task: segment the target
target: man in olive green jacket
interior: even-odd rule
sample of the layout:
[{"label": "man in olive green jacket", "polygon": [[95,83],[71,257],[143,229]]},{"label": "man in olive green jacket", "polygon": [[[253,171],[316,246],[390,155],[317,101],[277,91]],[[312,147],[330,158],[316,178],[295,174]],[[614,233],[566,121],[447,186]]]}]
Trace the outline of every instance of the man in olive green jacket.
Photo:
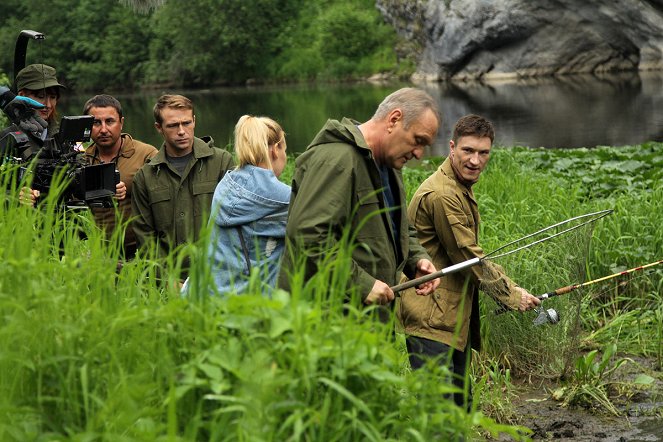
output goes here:
[{"label": "man in olive green jacket", "polygon": [[[435,101],[426,93],[417,89],[405,88],[392,93],[380,105],[372,119],[363,124],[347,119],[341,121],[329,120],[304,153],[298,157],[292,184],[292,193],[286,232],[289,250],[284,259],[279,278],[279,286],[288,289],[291,285],[291,276],[298,270],[295,266],[303,260],[306,267],[304,276],[306,281],[317,272],[319,263],[342,241],[344,229],[349,227],[354,237],[350,267],[349,291],[355,291],[366,304],[389,304],[395,297],[390,287],[396,283],[402,271],[411,278],[435,272],[429,257],[418,242],[405,214],[405,196],[400,170],[409,159],[422,157],[424,147],[432,143],[435,138],[439,124],[439,116]],[[417,292],[422,295],[429,294],[440,282],[436,279],[417,288]]]},{"label": "man in olive green jacket", "polygon": [[[453,394],[456,404],[470,406],[471,396],[469,383],[465,383],[465,373],[470,361],[471,348],[480,349],[480,332],[478,298],[478,287],[512,309],[526,310],[540,303],[537,298],[515,284],[495,264],[484,260],[481,265],[471,267],[466,271],[445,276],[432,296],[422,298],[410,290],[402,292],[397,314],[407,335],[406,341],[412,367],[416,369],[423,365],[426,357],[437,357],[440,364],[448,364],[457,377],[453,381],[461,389],[467,388],[467,401],[463,393]],[[450,155],[434,174],[424,181],[414,195],[408,208],[408,216],[417,231],[419,240],[431,256],[436,267],[443,268],[477,257],[482,258],[484,254],[478,243],[480,215],[472,189],[488,162],[495,131],[490,122],[476,115],[462,117],[456,124],[450,144]],[[451,355],[449,359],[442,355]]]},{"label": "man in olive green jacket", "polygon": [[208,137],[202,139],[194,136],[195,120],[193,105],[189,99],[180,95],[162,95],[154,106],[155,126],[164,139],[164,144],[156,155],[135,174],[133,181],[132,209],[134,217],[133,228],[140,247],[156,242],[162,256],[177,246],[198,239],[201,229],[206,225],[211,208],[212,198],[217,184],[228,170],[234,166],[231,153],[213,146],[213,140]]}]

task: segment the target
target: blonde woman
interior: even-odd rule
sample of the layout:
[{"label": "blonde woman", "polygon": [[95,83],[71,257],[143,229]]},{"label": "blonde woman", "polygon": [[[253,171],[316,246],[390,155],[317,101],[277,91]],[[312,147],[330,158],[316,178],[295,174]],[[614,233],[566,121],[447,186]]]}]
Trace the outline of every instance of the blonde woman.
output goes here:
[{"label": "blonde woman", "polygon": [[237,122],[234,133],[234,147],[238,163],[237,168],[227,173],[215,188],[210,219],[213,230],[209,251],[216,287],[219,293],[241,293],[248,287],[250,275],[259,272],[256,280],[262,284],[263,293],[268,294],[275,285],[284,248],[285,231],[291,188],[277,179],[285,168],[287,159],[285,133],[279,124],[270,118],[244,115]]}]

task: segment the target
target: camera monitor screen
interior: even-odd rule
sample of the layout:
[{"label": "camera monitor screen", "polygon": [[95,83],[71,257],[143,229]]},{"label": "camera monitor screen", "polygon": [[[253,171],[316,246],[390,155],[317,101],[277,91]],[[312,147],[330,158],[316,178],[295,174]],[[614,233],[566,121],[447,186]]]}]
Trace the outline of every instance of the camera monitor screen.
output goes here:
[{"label": "camera monitor screen", "polygon": [[75,143],[78,142],[87,142],[90,138],[94,117],[90,115],[83,115],[79,116],[65,116],[61,118],[60,129],[58,135],[59,139],[62,143],[69,142]]}]

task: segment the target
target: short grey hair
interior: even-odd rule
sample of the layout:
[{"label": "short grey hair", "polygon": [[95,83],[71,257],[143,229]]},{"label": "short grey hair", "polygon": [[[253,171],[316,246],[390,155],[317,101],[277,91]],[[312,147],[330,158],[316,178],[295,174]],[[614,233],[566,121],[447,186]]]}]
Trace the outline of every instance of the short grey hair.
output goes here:
[{"label": "short grey hair", "polygon": [[380,104],[372,118],[375,122],[386,118],[390,112],[396,109],[401,109],[403,116],[403,124],[406,129],[424,112],[429,109],[434,113],[439,125],[442,122],[437,103],[428,93],[416,88],[402,88],[387,96]]}]

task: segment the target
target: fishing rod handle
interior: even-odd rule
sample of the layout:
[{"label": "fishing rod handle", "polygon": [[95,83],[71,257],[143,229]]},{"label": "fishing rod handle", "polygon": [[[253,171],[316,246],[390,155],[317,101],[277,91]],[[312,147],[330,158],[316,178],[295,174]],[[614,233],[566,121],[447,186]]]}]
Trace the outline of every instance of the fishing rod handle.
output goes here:
[{"label": "fishing rod handle", "polygon": [[543,300],[556,296],[566,294],[582,286],[582,284],[575,284],[560,288],[550,292],[545,293],[541,295],[537,296],[538,299]]},{"label": "fishing rod handle", "polygon": [[448,267],[435,272],[394,286],[390,289],[395,293],[411,288],[440,277],[455,273],[475,265],[481,261],[481,258],[473,258]]},{"label": "fishing rod handle", "polygon": [[[557,289],[557,290],[545,293],[536,297],[540,300],[543,301],[551,297],[566,293],[572,290],[574,286],[568,286],[561,289]],[[509,311],[513,311],[508,307],[504,304],[503,304],[494,310],[494,315],[500,315]],[[563,290],[567,290],[563,292]]]}]

